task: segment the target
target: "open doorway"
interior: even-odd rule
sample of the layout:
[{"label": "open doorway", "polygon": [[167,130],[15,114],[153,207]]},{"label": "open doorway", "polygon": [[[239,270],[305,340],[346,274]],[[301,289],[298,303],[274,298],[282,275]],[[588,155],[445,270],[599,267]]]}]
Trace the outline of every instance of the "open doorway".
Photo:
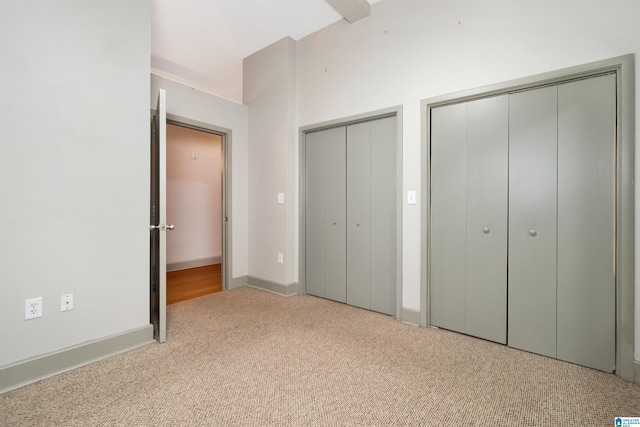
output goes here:
[{"label": "open doorway", "polygon": [[220,155],[222,198],[220,219],[222,232],[222,251],[220,268],[221,286],[223,290],[229,289],[229,270],[232,263],[232,205],[231,201],[232,187],[231,178],[232,134],[231,130],[206,123],[166,113],[166,90],[159,88],[157,107],[152,113],[152,122],[150,144],[150,226],[150,266],[150,320],[154,327],[154,338],[161,343],[167,340],[166,322],[167,288],[166,284],[167,274],[167,251],[166,238],[169,231],[173,232],[176,227],[167,220],[167,187],[167,156],[166,131],[167,125],[174,125],[221,136],[221,157]]},{"label": "open doorway", "polygon": [[223,146],[223,134],[194,128],[181,123],[167,121],[167,216],[175,226],[174,230],[167,235],[167,304],[174,303],[222,291],[224,287],[222,274],[224,241],[223,173],[224,169]]}]

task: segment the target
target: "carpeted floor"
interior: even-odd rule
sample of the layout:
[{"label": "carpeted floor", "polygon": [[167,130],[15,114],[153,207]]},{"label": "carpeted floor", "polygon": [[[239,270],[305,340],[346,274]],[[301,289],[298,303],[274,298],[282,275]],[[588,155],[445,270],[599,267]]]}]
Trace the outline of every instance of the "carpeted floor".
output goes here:
[{"label": "carpeted floor", "polygon": [[168,306],[168,341],[164,344],[152,344],[0,395],[0,425],[7,426],[359,426],[613,426],[615,416],[640,416],[640,386],[607,374],[454,333],[405,325],[389,317],[309,296],[285,298],[245,287]]}]

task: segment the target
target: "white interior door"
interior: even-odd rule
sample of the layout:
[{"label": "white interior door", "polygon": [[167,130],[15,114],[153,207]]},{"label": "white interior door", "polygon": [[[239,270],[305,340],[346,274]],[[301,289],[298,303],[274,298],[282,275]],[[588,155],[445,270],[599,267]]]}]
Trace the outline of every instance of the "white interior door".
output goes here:
[{"label": "white interior door", "polygon": [[154,326],[154,338],[159,342],[166,342],[166,230],[174,229],[172,225],[166,226],[166,93],[164,89],[159,89],[158,102],[152,125],[151,152],[151,176],[150,237],[150,296],[151,322]]}]

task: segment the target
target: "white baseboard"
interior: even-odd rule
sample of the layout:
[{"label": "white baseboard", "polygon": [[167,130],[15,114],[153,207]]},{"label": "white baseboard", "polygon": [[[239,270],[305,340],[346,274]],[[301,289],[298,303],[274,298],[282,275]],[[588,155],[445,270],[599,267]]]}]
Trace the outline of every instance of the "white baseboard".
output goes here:
[{"label": "white baseboard", "polygon": [[187,269],[200,267],[222,263],[222,256],[212,257],[194,260],[167,264],[167,272]]}]

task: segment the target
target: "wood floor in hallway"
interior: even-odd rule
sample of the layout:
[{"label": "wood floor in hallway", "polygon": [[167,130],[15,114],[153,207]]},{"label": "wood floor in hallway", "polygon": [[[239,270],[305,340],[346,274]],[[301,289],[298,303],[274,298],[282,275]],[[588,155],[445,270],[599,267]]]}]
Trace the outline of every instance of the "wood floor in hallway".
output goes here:
[{"label": "wood floor in hallway", "polygon": [[167,272],[167,305],[206,295],[222,291],[221,276],[221,263],[212,265],[188,269]]}]

